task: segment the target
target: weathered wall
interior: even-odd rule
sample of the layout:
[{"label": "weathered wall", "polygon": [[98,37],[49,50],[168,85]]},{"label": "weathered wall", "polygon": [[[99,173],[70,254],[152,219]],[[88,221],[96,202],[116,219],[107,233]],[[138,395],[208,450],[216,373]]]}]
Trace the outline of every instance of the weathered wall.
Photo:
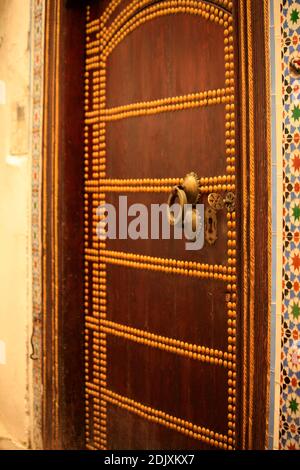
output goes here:
[{"label": "weathered wall", "polygon": [[14,441],[27,445],[29,439],[28,428],[29,421],[28,412],[28,364],[31,324],[30,292],[31,288],[30,262],[30,225],[31,167],[29,129],[30,51],[30,0],[0,0],[0,82],[0,144],[0,434],[8,433]]}]

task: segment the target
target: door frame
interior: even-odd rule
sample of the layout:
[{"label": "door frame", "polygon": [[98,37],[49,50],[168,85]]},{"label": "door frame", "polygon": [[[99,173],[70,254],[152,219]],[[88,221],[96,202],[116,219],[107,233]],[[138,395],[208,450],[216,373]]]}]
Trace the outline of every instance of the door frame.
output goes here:
[{"label": "door frame", "polygon": [[[83,301],[84,297],[83,276],[84,271],[83,258],[83,160],[71,158],[73,154],[83,153],[84,90],[84,45],[86,0],[46,0],[45,41],[43,154],[42,163],[42,247],[43,351],[43,406],[42,427],[44,449],[84,449],[84,414],[77,401],[84,401],[84,360]],[[242,449],[267,449],[270,359],[270,328],[271,230],[270,89],[269,70],[269,0],[236,0],[235,16],[238,21],[239,29],[235,46],[239,52],[238,63],[240,111],[238,117],[238,129],[240,136],[240,188],[243,209],[242,220],[242,238],[240,242],[241,284],[239,293],[244,314],[240,319],[242,335],[238,345],[243,359],[238,375],[240,379],[237,401],[243,404],[239,419],[242,424],[237,431]],[[74,80],[73,74],[74,70],[79,72]],[[78,252],[77,260],[71,255]]]}]

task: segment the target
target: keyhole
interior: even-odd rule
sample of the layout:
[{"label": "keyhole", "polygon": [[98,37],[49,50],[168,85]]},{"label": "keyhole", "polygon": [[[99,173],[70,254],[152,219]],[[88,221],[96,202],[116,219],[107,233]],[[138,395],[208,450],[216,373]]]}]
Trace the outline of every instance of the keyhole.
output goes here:
[{"label": "keyhole", "polygon": [[209,233],[212,233],[213,232],[213,228],[212,225],[213,227],[213,222],[211,217],[210,216],[208,220],[209,228]]}]

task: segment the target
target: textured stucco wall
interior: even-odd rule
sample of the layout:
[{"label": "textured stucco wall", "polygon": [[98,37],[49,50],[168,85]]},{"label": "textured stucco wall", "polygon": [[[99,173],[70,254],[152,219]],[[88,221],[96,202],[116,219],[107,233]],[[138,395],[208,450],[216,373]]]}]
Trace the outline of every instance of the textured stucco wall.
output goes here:
[{"label": "textured stucco wall", "polygon": [[30,270],[30,199],[31,181],[30,170],[31,166],[29,130],[30,50],[30,0],[0,0],[0,180],[0,349],[5,348],[5,357],[0,355],[0,433],[10,435],[15,442],[27,445],[29,440],[28,426],[29,422],[28,385],[29,351],[31,324],[30,285],[31,281]]}]

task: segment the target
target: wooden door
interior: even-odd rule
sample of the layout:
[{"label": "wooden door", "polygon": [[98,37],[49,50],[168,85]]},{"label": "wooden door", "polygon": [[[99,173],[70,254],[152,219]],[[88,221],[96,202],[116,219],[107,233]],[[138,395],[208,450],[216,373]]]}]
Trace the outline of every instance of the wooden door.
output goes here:
[{"label": "wooden door", "polygon": [[237,296],[237,244],[240,228],[235,212],[218,214],[218,239],[213,246],[206,244],[202,251],[187,252],[183,240],[110,240],[101,244],[95,235],[97,220],[94,209],[104,200],[118,208],[118,195],[128,195],[128,205],[135,203],[151,204],[165,202],[172,188],[188,172],[195,171],[200,177],[200,190],[205,204],[210,191],[224,193],[236,190],[236,147],[235,82],[232,9],[204,2],[192,1],[156,2],[140,1],[103,3],[87,9],[86,54],[86,93],[87,105],[85,117],[86,147],[85,163],[86,265],[87,306],[85,313],[87,343],[86,356],[88,369],[86,382],[88,423],[87,447],[116,449],[171,448],[231,448],[235,445]]},{"label": "wooden door", "polygon": [[[62,300],[62,341],[66,341],[62,355],[69,380],[63,379],[62,395],[69,390],[63,409],[67,411],[69,403],[75,403],[70,414],[83,409],[82,396],[70,392],[70,380],[75,386],[76,362],[84,361],[84,377],[85,447],[89,449],[229,449],[264,446],[267,408],[268,300],[268,226],[261,223],[260,237],[255,239],[254,224],[268,214],[268,198],[256,200],[268,184],[268,135],[266,115],[265,68],[265,25],[261,19],[255,20],[263,2],[247,2],[184,0],[159,1],[139,0],[96,0],[86,7],[85,30],[84,111],[84,125],[72,123],[71,110],[76,108],[75,91],[80,89],[75,77],[80,73],[75,45],[69,40],[66,49],[74,60],[72,68],[62,65],[66,78],[74,81],[73,99],[67,100],[61,119],[66,119],[63,141],[66,163],[62,175],[71,164],[71,140],[81,141],[84,169],[77,163],[76,174],[81,171],[84,231],[76,240],[84,245],[82,256],[73,244],[62,257],[63,272],[79,303],[78,292],[85,291],[81,317],[71,315],[76,309],[76,301],[66,310]],[[190,171],[199,176],[200,201],[207,209],[209,193],[217,193],[223,200],[228,193],[235,193],[235,211],[227,211],[225,207],[216,212],[218,237],[212,245],[206,241],[202,250],[186,251],[185,240],[120,239],[100,241],[96,232],[98,222],[97,207],[104,202],[118,206],[119,196],[127,196],[128,204],[141,203],[147,205],[165,203],[173,187]],[[67,266],[80,254],[83,277],[71,278]],[[72,347],[73,357],[68,351],[67,344],[75,344],[78,329],[84,329],[84,352],[77,346]],[[259,49],[253,50],[252,28],[261,33]],[[69,28],[76,39],[75,25],[68,18],[65,36]],[[84,18],[81,5],[74,18]],[[65,200],[65,219],[71,212]],[[262,365],[259,373],[253,366],[260,361]],[[61,184],[69,185],[70,174]],[[264,150],[265,160],[256,156]],[[66,83],[60,85],[68,96]],[[255,397],[262,397],[254,407]],[[84,42],[80,35],[80,52]],[[257,73],[254,85],[253,70]]]}]

